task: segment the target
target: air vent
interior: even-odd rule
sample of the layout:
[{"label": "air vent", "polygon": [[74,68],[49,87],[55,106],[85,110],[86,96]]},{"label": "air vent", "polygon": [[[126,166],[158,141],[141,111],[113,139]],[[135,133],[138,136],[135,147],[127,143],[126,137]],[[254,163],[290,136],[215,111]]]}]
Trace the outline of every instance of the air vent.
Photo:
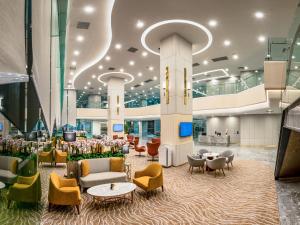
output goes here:
[{"label": "air vent", "polygon": [[133,87],[135,88],[140,87],[142,85],[138,84]]},{"label": "air vent", "polygon": [[81,22],[81,21],[77,23],[77,29],[89,29],[90,23],[88,22]]},{"label": "air vent", "polygon": [[191,65],[194,67],[196,67],[200,65],[199,63],[195,63]]},{"label": "air vent", "polygon": [[108,70],[112,71],[116,69],[114,67],[110,67],[109,66]]},{"label": "air vent", "polygon": [[144,81],[144,83],[148,83],[154,80],[150,79],[147,79],[149,80]]},{"label": "air vent", "polygon": [[226,56],[222,56],[224,57],[220,57],[211,59],[213,62],[224,61],[224,60],[228,60],[228,57]]},{"label": "air vent", "polygon": [[70,70],[76,70],[76,66],[70,66]]},{"label": "air vent", "polygon": [[130,47],[128,50],[129,52],[134,53],[137,51],[138,51],[138,49],[133,47]]}]

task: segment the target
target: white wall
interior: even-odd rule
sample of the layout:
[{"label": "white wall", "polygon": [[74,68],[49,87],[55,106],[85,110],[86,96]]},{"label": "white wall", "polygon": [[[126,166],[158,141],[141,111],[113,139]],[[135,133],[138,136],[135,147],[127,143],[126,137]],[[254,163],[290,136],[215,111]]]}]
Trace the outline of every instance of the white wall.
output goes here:
[{"label": "white wall", "polygon": [[279,138],[280,127],[281,119],[281,115],[272,115],[266,114],[268,115],[246,115],[240,117],[240,127],[241,137],[240,141],[241,145],[246,146],[277,146]]},{"label": "white wall", "polygon": [[238,130],[240,133],[240,121],[239,117],[235,116],[228,116],[226,117],[215,117],[207,118],[207,135],[214,135],[215,133],[215,131],[220,132],[224,136],[227,130],[229,132],[226,134],[230,135],[231,143],[239,143],[240,135],[237,134]]}]

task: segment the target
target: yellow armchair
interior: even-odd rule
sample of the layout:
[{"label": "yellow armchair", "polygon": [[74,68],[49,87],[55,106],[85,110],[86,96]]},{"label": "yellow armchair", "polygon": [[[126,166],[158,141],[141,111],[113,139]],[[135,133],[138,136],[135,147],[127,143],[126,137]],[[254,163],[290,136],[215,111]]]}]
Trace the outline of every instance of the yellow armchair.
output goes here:
[{"label": "yellow armchair", "polygon": [[8,194],[8,208],[9,208],[12,201],[23,202],[34,203],[38,203],[41,199],[41,185],[40,174],[38,173],[35,175],[30,177],[26,177],[20,176],[17,178],[17,182],[10,186]]},{"label": "yellow armchair", "polygon": [[52,205],[68,205],[75,206],[78,212],[79,215],[80,213],[80,207],[81,199],[80,190],[78,185],[76,179],[67,179],[59,177],[54,171],[50,175],[50,181],[48,197],[49,207],[49,212],[51,209]]},{"label": "yellow armchair", "polygon": [[140,171],[136,171],[135,174],[133,181],[137,186],[141,188],[145,191],[147,192],[147,198],[148,196],[148,192],[160,187],[162,188],[162,192],[163,190],[163,171],[162,166],[158,163],[153,163],[146,167],[144,170]]},{"label": "yellow armchair", "polygon": [[40,151],[38,154],[39,165],[41,163],[50,163],[52,166],[53,158],[53,150],[49,150],[51,151]]},{"label": "yellow armchair", "polygon": [[64,152],[60,150],[55,150],[55,164],[58,163],[67,163],[67,152]]}]

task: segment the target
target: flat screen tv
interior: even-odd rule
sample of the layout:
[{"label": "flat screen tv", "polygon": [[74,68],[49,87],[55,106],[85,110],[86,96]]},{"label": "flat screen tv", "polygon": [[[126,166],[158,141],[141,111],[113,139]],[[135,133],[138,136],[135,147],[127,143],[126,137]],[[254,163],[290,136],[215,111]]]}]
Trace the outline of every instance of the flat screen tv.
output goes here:
[{"label": "flat screen tv", "polygon": [[0,132],[4,131],[3,130],[3,124],[4,123],[0,122]]},{"label": "flat screen tv", "polygon": [[192,122],[180,122],[179,127],[179,136],[181,137],[185,137],[192,136],[193,132],[193,127]]},{"label": "flat screen tv", "polygon": [[64,141],[69,142],[75,142],[76,140],[76,132],[65,132],[64,131],[63,136]]},{"label": "flat screen tv", "polygon": [[113,132],[122,132],[123,130],[123,124],[114,124],[113,127]]}]

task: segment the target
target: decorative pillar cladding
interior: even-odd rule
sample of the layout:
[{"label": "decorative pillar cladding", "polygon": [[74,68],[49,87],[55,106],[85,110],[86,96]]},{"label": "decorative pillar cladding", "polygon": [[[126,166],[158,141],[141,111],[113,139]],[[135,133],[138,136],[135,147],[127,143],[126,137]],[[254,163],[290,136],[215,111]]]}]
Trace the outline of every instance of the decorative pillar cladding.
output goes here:
[{"label": "decorative pillar cladding", "polygon": [[77,108],[76,105],[76,90],[74,89],[64,89],[64,98],[62,116],[62,125],[68,124],[73,126],[76,127]]},{"label": "decorative pillar cladding", "polygon": [[173,165],[176,166],[184,164],[187,160],[187,154],[191,153],[194,145],[192,136],[186,137],[179,137],[179,126],[180,122],[192,122],[192,92],[191,88],[192,84],[192,44],[187,41],[177,34],[171,36],[162,40],[160,44],[160,73],[161,95],[161,140],[162,146],[167,146],[172,152],[172,157]]},{"label": "decorative pillar cladding", "polygon": [[[112,137],[113,135],[124,136],[124,82],[125,84],[124,79],[118,78],[109,78],[111,79],[107,82],[108,98],[109,107],[108,120],[108,126],[107,128],[109,137]],[[119,132],[115,132],[113,129],[114,124],[122,124],[123,126],[123,131]]]},{"label": "decorative pillar cladding", "polygon": [[93,95],[89,95],[88,100],[88,108],[100,108],[101,102],[101,97],[100,95],[92,94]]}]

